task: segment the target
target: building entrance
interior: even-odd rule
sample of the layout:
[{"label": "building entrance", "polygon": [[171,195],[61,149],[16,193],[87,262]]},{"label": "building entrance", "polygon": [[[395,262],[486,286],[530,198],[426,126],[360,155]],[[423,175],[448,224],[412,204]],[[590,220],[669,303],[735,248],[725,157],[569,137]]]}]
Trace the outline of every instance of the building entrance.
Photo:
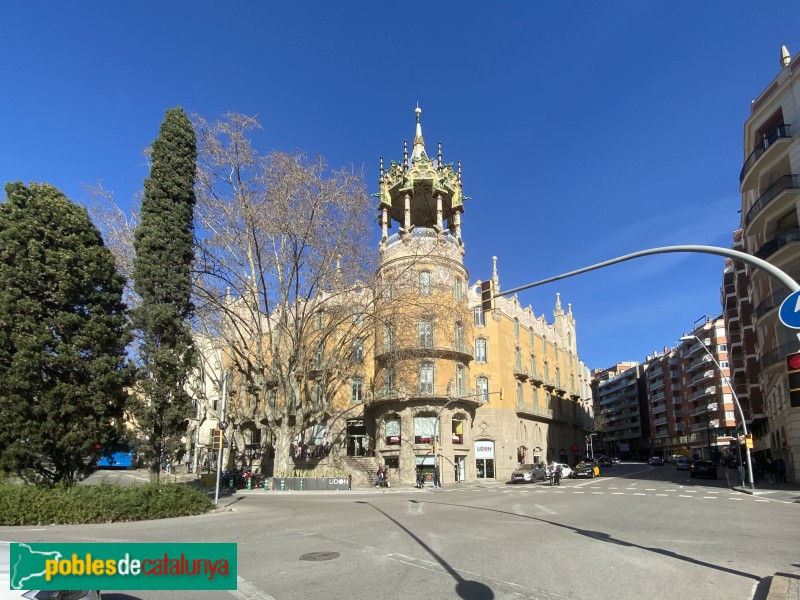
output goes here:
[{"label": "building entrance", "polygon": [[475,442],[476,470],[476,475],[478,479],[495,479],[494,454],[494,442],[490,440],[480,440]]},{"label": "building entrance", "polygon": [[366,427],[364,421],[360,419],[347,420],[347,456],[366,456],[368,451],[368,439],[366,433]]}]

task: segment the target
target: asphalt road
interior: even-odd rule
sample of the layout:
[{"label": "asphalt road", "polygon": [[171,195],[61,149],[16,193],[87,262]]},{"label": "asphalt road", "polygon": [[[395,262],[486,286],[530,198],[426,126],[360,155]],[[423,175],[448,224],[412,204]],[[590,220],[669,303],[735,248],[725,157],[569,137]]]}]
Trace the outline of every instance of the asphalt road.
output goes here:
[{"label": "asphalt road", "polygon": [[[69,541],[162,542],[232,541],[238,544],[239,590],[228,592],[123,592],[103,594],[111,600],[155,600],[176,598],[266,600],[351,598],[390,599],[464,598],[474,600],[525,598],[552,599],[672,599],[676,598],[731,599],[764,598],[770,575],[793,570],[799,561],[797,534],[800,529],[800,505],[791,500],[746,495],[729,489],[725,480],[695,480],[672,466],[652,467],[642,464],[623,464],[604,471],[604,477],[592,480],[566,480],[559,488],[543,484],[454,484],[440,490],[372,489],[330,494],[264,492],[259,489],[223,499],[226,510],[214,514],[150,522],[34,528],[0,528],[0,541]],[[309,555],[327,560],[305,560]]]}]

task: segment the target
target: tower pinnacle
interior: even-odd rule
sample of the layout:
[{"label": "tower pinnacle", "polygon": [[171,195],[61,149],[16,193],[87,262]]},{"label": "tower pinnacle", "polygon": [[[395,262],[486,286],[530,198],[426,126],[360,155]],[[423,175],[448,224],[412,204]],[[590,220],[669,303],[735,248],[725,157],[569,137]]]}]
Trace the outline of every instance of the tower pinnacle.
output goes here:
[{"label": "tower pinnacle", "polygon": [[414,162],[421,157],[427,158],[424,145],[424,138],[423,140],[420,118],[422,110],[418,105],[415,110],[416,116],[416,125],[415,136],[413,141],[412,158],[412,162]]}]

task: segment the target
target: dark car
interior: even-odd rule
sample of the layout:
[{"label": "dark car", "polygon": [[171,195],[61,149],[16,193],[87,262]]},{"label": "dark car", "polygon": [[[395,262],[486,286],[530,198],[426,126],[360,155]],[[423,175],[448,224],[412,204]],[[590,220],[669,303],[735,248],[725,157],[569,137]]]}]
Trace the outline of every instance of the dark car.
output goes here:
[{"label": "dark car", "polygon": [[691,462],[688,458],[682,456],[677,458],[675,463],[677,470],[690,470]]},{"label": "dark car", "polygon": [[573,470],[573,477],[580,478],[593,478],[599,476],[600,468],[596,463],[588,462],[580,462]]},{"label": "dark car", "polygon": [[612,466],[612,460],[609,458],[604,456],[597,459],[597,464],[601,466]]},{"label": "dark car", "polygon": [[524,464],[519,467],[512,473],[511,480],[512,483],[528,482],[534,483],[538,480],[544,481],[547,477],[547,473],[546,466],[540,462],[536,464]]},{"label": "dark car", "polygon": [[653,456],[648,461],[650,465],[655,466],[664,466],[664,462],[662,458],[657,456]]},{"label": "dark car", "polygon": [[715,465],[711,461],[699,460],[695,460],[690,467],[690,478],[701,477],[706,477],[716,479],[717,477],[717,470]]}]

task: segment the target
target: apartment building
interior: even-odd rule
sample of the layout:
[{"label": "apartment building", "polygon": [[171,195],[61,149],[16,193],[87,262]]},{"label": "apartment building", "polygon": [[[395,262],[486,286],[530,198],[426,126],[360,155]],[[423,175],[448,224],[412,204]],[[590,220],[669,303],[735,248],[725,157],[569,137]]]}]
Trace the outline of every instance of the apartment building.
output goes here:
[{"label": "apartment building", "polygon": [[644,367],[637,362],[623,362],[606,369],[593,371],[593,383],[595,410],[595,423],[599,440],[594,448],[602,448],[606,453],[624,458],[646,458],[649,454],[649,436],[650,426],[645,402]]},{"label": "apartment building", "polygon": [[[782,47],[778,74],[751,103],[749,116],[744,125],[743,165],[740,175],[741,209],[741,229],[735,233],[732,247],[767,261],[785,272],[795,280],[800,280],[800,135],[800,57],[791,57],[788,50]],[[797,481],[800,465],[800,407],[791,407],[789,400],[785,361],[786,354],[800,349],[797,332],[782,325],[778,317],[778,308],[790,290],[761,270],[732,261],[727,264],[723,278],[723,298],[726,326],[732,341],[732,352],[734,389],[741,394],[748,422],[755,435],[754,448],[757,457],[784,458],[789,478]]]}]

